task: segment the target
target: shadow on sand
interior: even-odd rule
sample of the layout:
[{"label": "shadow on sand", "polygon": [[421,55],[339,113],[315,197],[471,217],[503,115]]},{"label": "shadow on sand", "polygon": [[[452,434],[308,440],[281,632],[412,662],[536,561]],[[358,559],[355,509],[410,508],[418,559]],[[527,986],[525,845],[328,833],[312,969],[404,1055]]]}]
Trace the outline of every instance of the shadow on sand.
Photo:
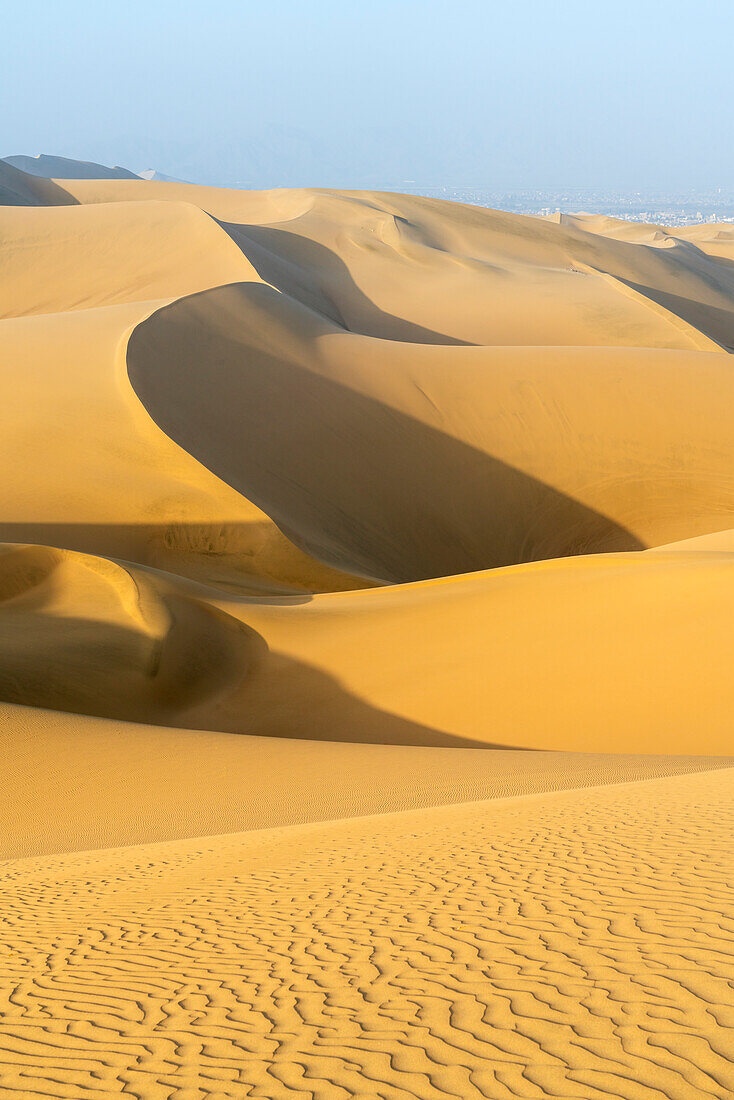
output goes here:
[{"label": "shadow on sand", "polygon": [[430,329],[382,310],[358,287],[345,263],[335,252],[316,242],[283,229],[260,226],[219,222],[264,280],[302,304],[329,318],[346,330],[373,337],[404,342],[453,346],[468,346],[468,342]]},{"label": "shadow on sand", "polygon": [[[248,283],[219,288],[171,304],[138,326],[128,345],[128,372],[135,391],[158,426],[199,461],[267,513],[291,541],[320,560],[340,569],[393,582],[417,580],[576,554],[643,549],[643,544],[624,526],[533,477],[441,431],[281,355],[246,345],[245,304],[260,303],[273,314],[283,296],[266,285]],[[217,303],[215,324],[208,307]],[[291,310],[307,310],[291,302]]]}]

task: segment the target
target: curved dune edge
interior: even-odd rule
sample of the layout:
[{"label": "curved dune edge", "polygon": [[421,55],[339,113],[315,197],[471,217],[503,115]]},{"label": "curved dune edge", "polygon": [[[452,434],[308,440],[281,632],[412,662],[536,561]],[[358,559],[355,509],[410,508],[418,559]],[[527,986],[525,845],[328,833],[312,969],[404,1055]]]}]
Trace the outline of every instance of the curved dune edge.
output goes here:
[{"label": "curved dune edge", "polygon": [[261,640],[245,626],[214,607],[155,584],[144,574],[107,559],[50,548],[0,545],[0,699],[125,719],[170,723],[175,715],[211,705],[232,681],[238,682],[258,660]]},{"label": "curved dune edge", "polygon": [[0,997],[4,1017],[2,1082],[8,1093],[165,1096],[185,1085],[192,1095],[321,1095],[347,1100],[354,1096],[571,1097],[606,1100],[627,1083],[652,1095],[724,1100],[734,1089],[727,1015],[731,1010],[731,969],[721,936],[731,913],[732,769],[642,782],[189,841],[9,863],[3,935],[10,950]]},{"label": "curved dune edge", "polygon": [[[282,191],[251,193],[139,181],[63,181],[74,201],[86,204],[147,201],[153,198],[197,203],[220,222],[268,282],[294,297],[303,292],[334,309],[350,330],[393,339],[441,343],[565,345],[693,348],[703,338],[720,348],[733,346],[732,275],[718,260],[728,255],[730,237],[717,226],[673,233],[654,227],[627,226],[627,240],[613,227],[569,219],[556,226],[544,220],[411,196],[370,192]],[[525,308],[531,295],[534,309]]]},{"label": "curved dune edge", "polygon": [[[0,550],[0,701],[174,727],[315,741],[467,748],[514,748],[595,752],[727,755],[731,750],[731,717],[734,699],[728,659],[734,640],[734,555],[657,552],[562,559],[397,586],[310,596],[238,597],[160,572],[49,548],[8,546]],[[700,726],[701,705],[706,705],[705,729]]]},{"label": "curved dune edge", "polygon": [[362,587],[370,582],[328,568],[296,548],[260,509],[233,490],[166,436],[151,419],[128,384],[125,360],[127,333],[159,302],[126,303],[59,313],[6,319],[0,322],[0,356],[7,367],[3,392],[4,428],[0,442],[0,541],[43,544],[146,564],[237,590],[291,593]]},{"label": "curved dune edge", "polygon": [[0,230],[4,244],[0,268],[1,318],[49,314],[125,303],[167,300],[240,279],[258,279],[256,271],[235,244],[199,206],[189,202],[166,203],[154,200],[144,203],[14,209],[0,206]]},{"label": "curved dune edge", "polygon": [[662,545],[656,548],[660,551],[729,553],[734,552],[734,529],[726,529]]},{"label": "curved dune edge", "polygon": [[[182,448],[268,514],[290,539],[311,555],[349,573],[399,582],[576,554],[641,549],[727,527],[734,511],[734,459],[728,412],[734,393],[728,356],[718,353],[619,348],[448,347],[381,340],[349,332],[326,316],[261,282],[219,287],[163,305],[133,329],[126,349],[131,386],[156,424]],[[686,436],[685,461],[678,441]]]}]

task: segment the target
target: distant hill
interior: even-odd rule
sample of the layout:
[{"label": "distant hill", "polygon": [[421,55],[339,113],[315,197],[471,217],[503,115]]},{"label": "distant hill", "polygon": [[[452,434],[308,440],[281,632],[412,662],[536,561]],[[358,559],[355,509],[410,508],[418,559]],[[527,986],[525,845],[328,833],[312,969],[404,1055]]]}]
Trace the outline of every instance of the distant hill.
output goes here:
[{"label": "distant hill", "polygon": [[68,205],[76,201],[57,184],[50,179],[35,177],[0,159],[0,206]]},{"label": "distant hill", "polygon": [[142,179],[153,181],[176,183],[190,183],[191,181],[185,180],[162,173],[155,169],[145,169],[137,174]]},{"label": "distant hill", "polygon": [[44,154],[40,154],[36,156],[16,155],[4,158],[6,163],[31,175],[49,179],[137,179],[141,177],[121,166],[108,167],[97,163]]}]

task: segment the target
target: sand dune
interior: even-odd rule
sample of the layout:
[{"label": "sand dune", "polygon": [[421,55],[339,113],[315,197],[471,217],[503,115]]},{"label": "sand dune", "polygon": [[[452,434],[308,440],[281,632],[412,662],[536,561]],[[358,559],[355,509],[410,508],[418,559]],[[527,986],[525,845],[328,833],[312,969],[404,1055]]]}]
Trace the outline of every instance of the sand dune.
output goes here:
[{"label": "sand dune", "polygon": [[[53,313],[119,303],[177,297],[211,286],[256,277],[252,266],[207,214],[189,203],[145,203],[17,210],[0,207],[0,229],[3,239],[3,261],[0,287],[3,317]],[[157,241],[155,251],[149,248],[150,239]]]},{"label": "sand dune", "polygon": [[[256,658],[258,639],[236,620],[209,605],[159,589],[140,572],[135,573],[110,560],[40,547],[9,546],[0,550],[0,604],[2,612],[0,695],[12,701],[131,719],[165,721],[181,710],[198,709],[208,698],[217,696],[229,681],[237,682]],[[39,683],[39,663],[44,673]]]},{"label": "sand dune", "polygon": [[734,1090],[728,1026],[734,978],[726,951],[734,695],[729,664],[734,637],[734,382],[734,231],[714,226],[677,230],[579,214],[539,220],[404,195],[316,190],[236,192],[130,176],[125,170],[41,157],[28,170],[0,160],[0,777],[6,794],[0,816],[4,904],[0,937],[0,1093],[10,1096],[271,1097],[722,1098]]},{"label": "sand dune", "polygon": [[137,174],[141,179],[172,183],[184,183],[189,182],[166,174],[152,168],[140,171]]},{"label": "sand dune", "polygon": [[729,552],[734,551],[734,530],[722,530],[664,545],[658,548],[659,551],[676,551],[697,552],[701,551],[720,552]]},{"label": "sand dune", "polygon": [[0,159],[0,205],[13,207],[22,206],[62,205],[73,204],[78,201],[52,180],[34,177],[17,169],[6,161]]},{"label": "sand dune", "polygon": [[576,751],[727,754],[731,749],[731,715],[734,703],[728,657],[734,640],[734,558],[729,553],[627,554],[564,559],[413,584],[325,595],[239,596],[99,558],[40,547],[7,546],[0,551],[0,701],[163,725],[288,738],[425,746],[464,746]]},{"label": "sand dune", "polygon": [[127,332],[159,302],[135,302],[121,305],[10,319],[0,322],[0,353],[8,367],[3,386],[4,430],[0,437],[0,495],[4,506],[0,519],[0,538],[8,542],[34,542],[137,561],[242,589],[287,592],[352,588],[361,583],[315,561],[290,543],[267,515],[179,447],[156,426],[132,391],[127,377],[124,353]]},{"label": "sand dune", "polygon": [[[590,551],[637,549],[728,526],[734,509],[733,446],[727,409],[734,400],[734,382],[726,355],[652,349],[606,349],[447,348],[368,339],[348,332],[274,288],[247,282],[181,300],[155,314],[132,333],[127,355],[130,380],[146,408],[164,431],[269,514],[306,549],[335,565],[395,582]],[[271,428],[272,419],[299,444],[284,451]],[[226,404],[217,399],[221,386],[229,394]]]}]

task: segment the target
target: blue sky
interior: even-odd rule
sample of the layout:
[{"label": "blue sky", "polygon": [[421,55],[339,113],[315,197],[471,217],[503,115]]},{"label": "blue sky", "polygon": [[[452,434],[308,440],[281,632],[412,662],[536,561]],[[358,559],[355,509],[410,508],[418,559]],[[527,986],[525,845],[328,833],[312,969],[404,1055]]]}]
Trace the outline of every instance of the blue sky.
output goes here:
[{"label": "blue sky", "polygon": [[28,0],[3,8],[0,154],[47,152],[159,170],[205,182],[250,185],[390,186],[411,179],[419,184],[497,188],[609,187],[674,189],[734,186],[734,2],[730,0],[615,2],[453,1],[258,0],[131,0],[118,4],[85,0]]}]

